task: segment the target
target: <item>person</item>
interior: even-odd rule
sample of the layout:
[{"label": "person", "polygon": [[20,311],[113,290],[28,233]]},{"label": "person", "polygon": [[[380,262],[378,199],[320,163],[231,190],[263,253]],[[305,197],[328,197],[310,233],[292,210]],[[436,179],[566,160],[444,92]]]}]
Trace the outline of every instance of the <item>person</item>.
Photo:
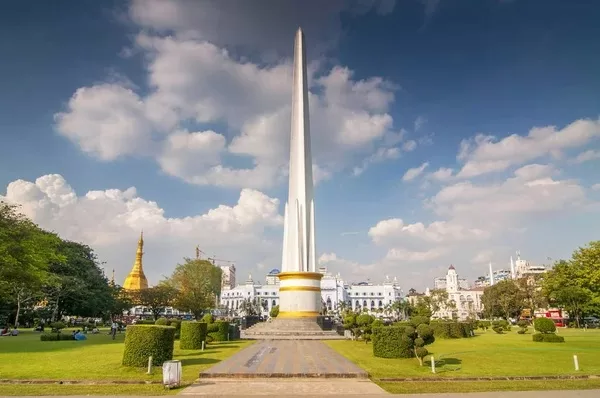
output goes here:
[{"label": "person", "polygon": [[88,338],[82,333],[78,330],[74,335],[74,339],[78,341],[85,340]]},{"label": "person", "polygon": [[111,331],[112,339],[115,340],[118,327],[118,325],[114,320],[111,326]]},{"label": "person", "polygon": [[97,334],[99,333],[99,329],[96,327],[95,326],[92,330],[92,334]]},{"label": "person", "polygon": [[0,331],[0,336],[8,336],[10,335],[9,331],[9,327],[7,325],[5,328]]}]

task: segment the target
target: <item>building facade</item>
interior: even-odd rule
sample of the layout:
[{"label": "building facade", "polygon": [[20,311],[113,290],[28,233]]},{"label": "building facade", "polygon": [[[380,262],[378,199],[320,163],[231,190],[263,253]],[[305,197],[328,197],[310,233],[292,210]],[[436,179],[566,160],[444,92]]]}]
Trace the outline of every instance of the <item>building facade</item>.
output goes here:
[{"label": "building facade", "polygon": [[[332,313],[345,308],[357,311],[366,310],[371,313],[376,313],[395,301],[403,299],[403,293],[398,284],[397,279],[390,281],[388,277],[383,284],[375,284],[368,282],[363,282],[355,284],[346,284],[339,274],[333,275],[324,268],[318,268],[323,275],[321,282],[321,297],[323,306]],[[223,291],[221,297],[221,307],[226,309],[231,314],[241,315],[244,300],[249,300],[254,303],[260,303],[261,315],[267,315],[274,306],[279,305],[279,285],[277,275],[280,271],[274,268],[266,277],[266,283],[262,284],[253,280],[251,276],[245,282],[228,291]]]}]

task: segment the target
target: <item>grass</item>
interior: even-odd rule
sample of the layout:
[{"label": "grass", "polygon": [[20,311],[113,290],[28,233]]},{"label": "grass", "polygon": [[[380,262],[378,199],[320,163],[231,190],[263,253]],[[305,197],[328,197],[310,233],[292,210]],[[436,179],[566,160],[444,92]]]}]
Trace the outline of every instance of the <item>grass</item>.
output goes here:
[{"label": "grass", "polygon": [[[98,335],[87,334],[88,340],[82,341],[40,342],[38,333],[24,329],[17,337],[0,337],[0,379],[13,379],[26,380],[38,379],[48,380],[123,381],[162,382],[162,372],[160,367],[154,369],[151,375],[146,374],[147,369],[122,367],[121,363],[124,345],[124,333],[117,334],[115,341],[104,331]],[[18,385],[3,384],[1,388],[3,395],[55,395],[71,395],[75,394],[86,395],[157,395],[170,393],[160,385]],[[235,341],[209,344],[204,352],[197,350],[179,350],[179,342],[175,343],[174,359],[182,360],[182,383],[185,387],[198,378],[199,372],[228,357],[251,344],[251,341]]]},{"label": "grass", "polygon": [[[367,371],[372,379],[388,391],[394,393],[495,391],[547,389],[571,389],[600,388],[600,380],[488,381],[415,382],[388,383],[380,380],[388,378],[459,378],[514,376],[600,375],[600,330],[560,329],[559,334],[565,337],[566,343],[537,343],[532,341],[531,334],[519,335],[513,327],[513,331],[500,335],[491,331],[479,333],[474,338],[439,340],[427,347],[436,360],[436,374],[431,372],[429,355],[426,359],[424,367],[420,367],[416,359],[394,359],[374,358],[372,351],[372,344],[354,341],[327,341],[328,345]],[[578,355],[580,370],[575,372],[572,355]]]}]

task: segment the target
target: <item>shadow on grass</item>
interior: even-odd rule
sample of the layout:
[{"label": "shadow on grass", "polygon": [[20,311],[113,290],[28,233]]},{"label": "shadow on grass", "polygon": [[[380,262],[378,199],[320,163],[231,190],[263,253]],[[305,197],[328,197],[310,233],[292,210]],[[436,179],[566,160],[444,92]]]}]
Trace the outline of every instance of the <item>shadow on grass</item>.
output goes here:
[{"label": "shadow on grass", "polygon": [[211,358],[191,358],[189,359],[181,359],[182,366],[197,365],[201,365],[212,364],[220,362],[220,360]]},{"label": "shadow on grass", "polygon": [[[43,333],[30,331],[22,331],[17,337],[5,337],[0,340],[0,352],[5,353],[15,353],[44,352],[61,351],[81,348],[83,346],[100,345],[124,344],[125,333],[117,334],[116,339],[112,340],[111,336],[106,334],[87,335],[87,340],[81,341],[41,341],[39,336]],[[68,334],[69,332],[62,334]]]},{"label": "shadow on grass", "polygon": [[[440,373],[456,371],[460,370],[462,366],[462,360],[458,358],[448,358],[442,357],[442,358],[435,360],[435,367],[436,373]],[[427,361],[424,361],[424,365],[431,367],[431,360]]]}]

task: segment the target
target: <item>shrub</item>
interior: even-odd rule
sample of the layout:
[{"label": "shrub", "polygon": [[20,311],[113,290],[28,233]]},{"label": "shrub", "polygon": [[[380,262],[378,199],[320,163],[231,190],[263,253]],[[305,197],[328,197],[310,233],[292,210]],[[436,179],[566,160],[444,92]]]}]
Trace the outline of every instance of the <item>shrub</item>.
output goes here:
[{"label": "shrub", "polygon": [[279,312],[279,305],[278,305],[271,307],[270,314],[269,312],[270,317],[275,318],[278,316]]},{"label": "shrub", "polygon": [[532,340],[535,342],[543,342],[556,343],[560,343],[565,342],[564,337],[556,335],[555,333],[537,333],[533,335],[532,336]]},{"label": "shrub", "polygon": [[176,331],[176,335],[178,331],[179,333],[181,329],[181,320],[177,319],[170,319],[168,323],[168,327],[169,326],[175,327]]},{"label": "shrub", "polygon": [[228,341],[229,322],[223,321],[218,321],[214,323],[207,326],[208,334],[212,339],[211,341]]},{"label": "shrub", "polygon": [[440,338],[446,339],[451,338],[465,338],[471,336],[471,325],[467,322],[440,321],[438,322],[431,322],[430,325],[434,333],[435,337]]},{"label": "shrub", "polygon": [[180,341],[180,348],[185,350],[192,349],[202,349],[202,342],[206,341],[207,329],[207,325],[206,323],[191,321],[186,321],[181,324]]},{"label": "shrub", "polygon": [[169,324],[169,320],[167,318],[163,317],[160,318],[159,318],[155,321],[155,325],[166,326],[170,325]]},{"label": "shrub", "polygon": [[522,328],[516,332],[519,334],[525,334],[526,332],[526,328]]},{"label": "shrub", "polygon": [[542,333],[553,333],[556,331],[556,327],[554,323],[551,319],[543,317],[539,317],[541,318],[536,318],[534,321],[534,327],[537,332]]},{"label": "shrub", "polygon": [[481,329],[485,331],[486,330],[491,327],[491,322],[486,320],[482,320],[477,322],[477,326]]},{"label": "shrub", "polygon": [[414,316],[410,318],[409,323],[414,327],[416,327],[421,324],[430,324],[430,320],[428,317],[422,316]]},{"label": "shrub", "polygon": [[502,327],[498,326],[495,326],[491,329],[498,334],[503,334],[503,330],[504,331]]},{"label": "shrub", "polygon": [[525,328],[529,326],[529,322],[526,320],[520,320],[517,322],[517,326],[519,326],[521,328]]},{"label": "shrub", "polygon": [[214,323],[214,318],[212,314],[211,313],[207,313],[202,317],[201,322],[205,323],[210,324]]},{"label": "shrub", "polygon": [[59,331],[65,328],[67,328],[66,327],[65,323],[58,321],[59,322],[54,322],[49,325],[51,329]]},{"label": "shrub", "polygon": [[147,366],[148,361],[148,357],[152,356],[152,363],[155,365],[162,365],[162,363],[173,358],[175,327],[155,325],[130,325],[127,329],[125,340],[125,345],[122,364],[126,366],[139,367]]},{"label": "shrub", "polygon": [[413,357],[412,346],[411,348],[412,341],[404,334],[406,327],[400,326],[392,326],[388,327],[379,327],[373,329],[373,352],[375,357],[388,358],[409,358]]},{"label": "shrub", "polygon": [[378,327],[373,329],[373,352],[376,357],[393,358],[404,358],[417,357],[421,366],[423,363],[423,358],[429,353],[424,346],[435,342],[434,332],[431,326],[423,322],[416,327],[407,326]]},{"label": "shrub", "polygon": [[155,321],[154,320],[150,320],[142,319],[140,320],[136,320],[136,325],[155,325]]},{"label": "shrub", "polygon": [[40,334],[40,341],[58,341],[75,340],[74,336],[71,334],[51,333]]}]

